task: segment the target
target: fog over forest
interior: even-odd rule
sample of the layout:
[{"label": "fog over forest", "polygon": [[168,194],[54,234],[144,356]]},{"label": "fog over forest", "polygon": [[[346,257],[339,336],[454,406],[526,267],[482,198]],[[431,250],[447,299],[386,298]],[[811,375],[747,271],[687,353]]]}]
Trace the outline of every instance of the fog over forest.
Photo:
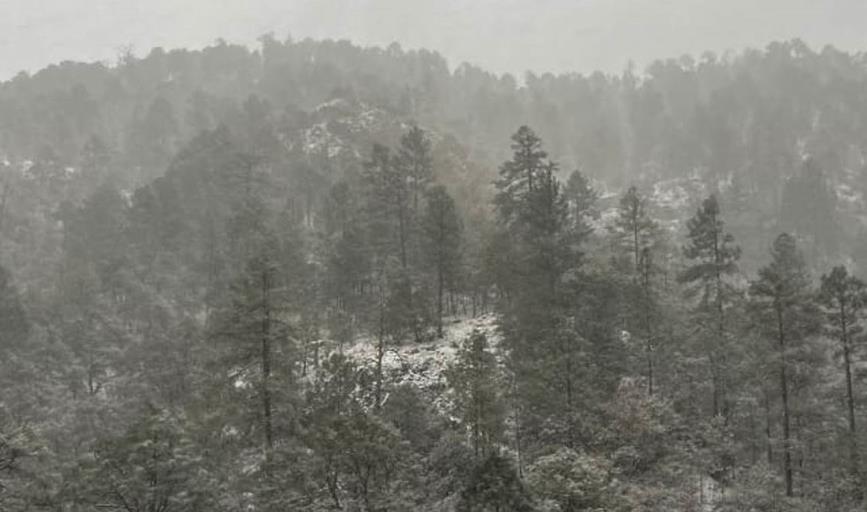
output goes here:
[{"label": "fog over forest", "polygon": [[858,25],[867,12],[860,2],[767,1],[761,9],[742,1],[644,1],[440,2],[203,2],[29,2],[1,1],[0,56],[0,249],[0,512],[127,512],[531,512],[856,512],[867,507],[867,34]]},{"label": "fog over forest", "polygon": [[254,45],[261,34],[274,33],[282,40],[287,33],[298,39],[347,39],[356,44],[386,46],[395,41],[407,48],[437,50],[454,66],[466,61],[497,73],[510,73],[520,78],[525,71],[562,73],[602,71],[619,74],[633,60],[640,70],[656,59],[713,52],[740,51],[749,47],[764,47],[768,42],[799,38],[818,49],[829,44],[844,50],[857,51],[867,48],[867,32],[863,28],[867,4],[860,0],[544,0],[529,2],[513,0],[152,0],[141,2],[129,0],[0,0],[0,61],[0,79],[7,79],[23,69],[31,73],[62,60],[114,62],[120,49],[131,46],[137,52],[146,54],[152,47],[201,49],[219,38],[235,43]]}]

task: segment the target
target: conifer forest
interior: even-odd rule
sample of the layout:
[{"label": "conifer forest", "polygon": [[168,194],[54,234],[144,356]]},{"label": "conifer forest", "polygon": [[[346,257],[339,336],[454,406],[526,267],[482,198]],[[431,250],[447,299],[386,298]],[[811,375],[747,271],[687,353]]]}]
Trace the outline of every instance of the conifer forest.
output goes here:
[{"label": "conifer forest", "polygon": [[477,65],[452,63],[433,50],[267,35],[254,46],[218,41],[203,48],[121,52],[113,62],[60,62],[0,81],[0,510],[11,512],[580,512],[855,512],[867,505],[867,54],[785,40],[734,52],[667,58],[621,72],[497,74]]}]

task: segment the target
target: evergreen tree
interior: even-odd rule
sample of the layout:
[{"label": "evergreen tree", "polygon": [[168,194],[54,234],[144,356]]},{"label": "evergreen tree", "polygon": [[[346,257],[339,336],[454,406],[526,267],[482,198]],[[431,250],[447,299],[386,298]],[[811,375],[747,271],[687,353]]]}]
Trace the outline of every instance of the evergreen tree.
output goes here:
[{"label": "evergreen tree", "polygon": [[653,254],[650,247],[643,247],[639,263],[640,295],[637,299],[639,304],[641,330],[645,341],[644,347],[647,370],[647,380],[648,394],[653,396],[654,388],[654,354],[656,342],[656,327],[657,307],[653,281],[656,270],[653,259]]},{"label": "evergreen tree", "polygon": [[463,226],[459,217],[453,200],[444,187],[438,186],[431,189],[427,195],[427,207],[422,224],[425,237],[424,250],[428,260],[428,264],[433,268],[436,282],[437,312],[437,336],[441,338],[443,334],[444,296],[447,287],[455,284],[460,266],[461,254],[461,238]]},{"label": "evergreen tree", "polygon": [[731,390],[727,389],[730,384],[726,360],[731,356],[729,344],[729,329],[726,318],[726,312],[733,304],[736,293],[730,279],[737,271],[737,263],[742,252],[734,242],[734,237],[726,231],[716,197],[712,194],[704,201],[694,217],[688,221],[688,243],[682,250],[689,265],[677,278],[687,286],[687,297],[698,297],[697,320],[707,333],[709,340],[704,349],[710,362],[710,370],[713,389],[713,416],[720,414],[728,417],[731,406],[727,395]]},{"label": "evergreen tree", "polygon": [[108,172],[112,158],[112,154],[109,148],[101,138],[96,135],[91,135],[82,148],[80,154],[80,163],[84,181],[91,186],[97,185],[109,178]]},{"label": "evergreen tree", "polygon": [[114,439],[102,439],[94,454],[94,467],[88,469],[93,488],[89,499],[95,507],[130,512],[173,512],[207,510],[214,505],[209,499],[214,495],[204,490],[208,479],[207,468],[202,464],[200,447],[196,446],[184,428],[183,422],[166,411],[151,410],[131,425],[124,434]]},{"label": "evergreen tree", "polygon": [[456,392],[455,406],[457,415],[470,431],[473,449],[476,457],[481,457],[490,452],[502,438],[504,431],[505,412],[503,408],[502,396],[500,391],[502,384],[498,374],[496,359],[489,349],[485,333],[474,332],[462,343],[453,366],[448,369],[448,383]]},{"label": "evergreen tree", "polygon": [[572,228],[580,238],[587,235],[593,230],[588,222],[599,218],[600,214],[596,204],[598,200],[598,194],[592,187],[586,176],[577,169],[570,174],[563,191],[563,193],[569,205],[569,214],[573,224]]},{"label": "evergreen tree", "polygon": [[[402,334],[403,327],[408,326],[416,341],[421,341],[426,325],[425,319],[427,314],[419,285],[414,280],[415,267],[411,265],[410,257],[413,250],[413,224],[412,197],[408,179],[398,157],[392,154],[389,148],[376,144],[373,148],[371,158],[365,165],[364,178],[367,188],[367,231],[374,256],[372,264],[374,277],[373,281],[379,298],[377,310],[372,316],[373,325],[377,325],[382,346],[386,334],[393,335]],[[393,299],[391,304],[398,304],[401,308],[390,308],[390,312],[399,316],[386,315],[386,306],[389,302],[389,297],[401,297],[396,303]],[[384,328],[389,326],[396,327],[387,333]]]},{"label": "evergreen tree", "polygon": [[521,409],[520,420],[515,422],[516,438],[539,434],[545,421],[555,421],[560,428],[557,433],[569,435],[566,418],[571,413],[570,398],[570,384],[574,382],[571,373],[563,370],[569,366],[578,339],[570,325],[568,306],[574,287],[572,281],[581,263],[578,241],[570,227],[568,205],[556,174],[557,164],[546,160],[539,140],[529,128],[523,127],[513,136],[514,158],[501,166],[495,205],[504,244],[501,249],[507,252],[497,258],[505,268],[494,270],[504,278],[497,284],[501,297],[499,307],[502,314],[500,323],[505,335],[504,345],[507,349],[509,365],[515,379],[516,415]]},{"label": "evergreen tree", "polygon": [[855,394],[853,388],[853,378],[856,347],[855,343],[862,329],[860,324],[867,306],[867,286],[862,280],[850,275],[845,267],[837,266],[828,274],[822,275],[819,297],[825,311],[825,324],[827,333],[838,340],[842,351],[846,388],[846,406],[848,415],[849,447],[853,475],[857,480],[859,471],[855,402]]},{"label": "evergreen tree", "polygon": [[62,206],[63,226],[62,255],[56,301],[53,308],[62,342],[74,357],[74,362],[66,368],[76,394],[82,387],[86,394],[93,396],[101,392],[112,374],[117,371],[121,347],[132,338],[132,330],[127,326],[138,324],[133,322],[128,299],[132,291],[132,277],[127,268],[129,260],[125,234],[126,205],[118,190],[105,182],[78,208],[68,204]]},{"label": "evergreen tree", "polygon": [[562,448],[553,453],[543,456],[536,460],[528,472],[527,482],[530,489],[547,504],[552,503],[562,512],[576,512],[584,510],[617,510],[622,504],[618,495],[617,483],[614,478],[615,471],[610,461],[603,458]]},{"label": "evergreen tree", "polygon": [[365,229],[363,211],[357,193],[348,182],[344,181],[336,184],[332,187],[327,199],[325,215],[326,257],[326,269],[329,280],[326,284],[328,296],[332,299],[335,309],[340,312],[357,313],[360,306],[359,302],[365,293],[364,286],[370,271],[370,256]]},{"label": "evergreen tree", "polygon": [[836,218],[837,198],[834,191],[830,188],[825,174],[815,159],[808,158],[802,164],[797,173],[788,180],[783,188],[779,214],[779,223],[782,228],[810,241],[808,258],[812,264],[820,263],[820,258],[830,256],[839,246],[839,229]]},{"label": "evergreen tree", "polygon": [[647,199],[641,195],[635,186],[630,186],[625,194],[621,197],[618,208],[618,215],[614,224],[615,232],[623,245],[628,248],[633,257],[633,268],[636,279],[640,273],[642,249],[652,245],[652,235],[656,225],[651,218],[648,210]]},{"label": "evergreen tree", "polygon": [[803,258],[793,236],[783,233],[774,241],[771,251],[771,263],[759,270],[758,278],[750,284],[750,294],[755,310],[760,316],[760,321],[767,336],[775,342],[777,349],[776,363],[778,368],[779,390],[782,407],[782,429],[783,469],[786,496],[794,496],[793,462],[792,405],[790,401],[791,359],[794,346],[803,342],[815,329],[815,312],[811,301],[810,282]]},{"label": "evergreen tree", "polygon": [[[284,415],[275,413],[278,394],[290,392],[293,377],[299,312],[292,299],[304,290],[299,273],[303,275],[305,267],[298,238],[279,237],[262,197],[262,190],[252,181],[245,184],[246,193],[237,203],[227,228],[236,244],[234,257],[239,267],[231,281],[227,298],[216,313],[210,336],[218,342],[217,362],[223,386],[229,386],[238,396],[242,416],[252,415],[259,428],[266,461],[270,461],[275,443],[277,419],[292,420]],[[259,404],[251,408],[244,402],[252,398]]]},{"label": "evergreen tree", "polygon": [[279,320],[280,302],[278,294],[280,276],[274,254],[269,251],[252,257],[247,263],[244,273],[239,276],[232,287],[232,301],[219,316],[214,336],[225,343],[225,352],[222,360],[231,383],[240,389],[253,388],[260,404],[258,413],[265,452],[270,453],[274,444],[273,365],[276,358],[275,351],[284,352],[280,360],[287,361],[288,332],[285,325],[281,325]]},{"label": "evergreen tree", "polygon": [[495,198],[495,205],[497,209],[500,221],[507,226],[519,221],[525,213],[525,200],[534,188],[537,175],[541,173],[546,162],[547,154],[542,148],[542,141],[528,126],[521,126],[513,136],[511,148],[513,152],[512,159],[502,164],[499,171],[500,177],[496,183],[498,192]]},{"label": "evergreen tree", "polygon": [[370,216],[372,235],[375,241],[375,248],[380,258],[396,257],[404,270],[409,269],[409,259],[411,228],[411,197],[408,181],[396,158],[387,147],[377,144],[373,146],[370,160],[366,162],[364,178],[367,185],[368,199],[368,215]]},{"label": "evergreen tree", "polygon": [[394,495],[396,481],[400,479],[401,455],[406,449],[395,428],[367,410],[366,398],[370,391],[365,384],[362,373],[352,362],[336,354],[326,361],[307,392],[302,421],[306,446],[311,450],[317,459],[313,468],[313,476],[322,479],[333,506],[339,508],[346,507],[369,511],[382,509]]},{"label": "evergreen tree", "polygon": [[31,328],[30,322],[20,301],[17,290],[11,281],[11,276],[4,268],[0,266],[0,353],[8,353],[20,351],[23,347]]},{"label": "evergreen tree", "polygon": [[[513,158],[501,166],[495,205],[500,224],[512,241],[512,271],[510,280],[499,284],[509,300],[519,300],[519,295],[547,301],[556,301],[556,289],[562,275],[570,265],[576,263],[567,231],[568,213],[560,183],[556,176],[557,164],[545,160],[546,154],[541,149],[541,142],[529,128],[522,126],[513,137]],[[525,290],[518,294],[519,287]]]},{"label": "evergreen tree", "polygon": [[144,114],[134,121],[131,127],[131,132],[129,136],[130,151],[136,157],[137,162],[153,169],[165,163],[171,156],[175,149],[174,145],[178,132],[178,128],[173,105],[163,97],[157,97],[147,108]]},{"label": "evergreen tree", "polygon": [[[639,193],[636,187],[631,186],[619,200],[617,216],[611,229],[619,246],[627,249],[633,260],[629,266],[633,282],[624,285],[624,302],[628,307],[626,314],[626,327],[635,338],[643,339],[644,364],[646,371],[648,393],[652,395],[654,387],[654,346],[656,342],[656,293],[654,289],[655,275],[659,272],[654,261],[657,248],[656,223],[649,215],[648,200]],[[615,263],[622,263],[615,258]]]},{"label": "evergreen tree", "polygon": [[457,509],[460,512],[528,512],[532,510],[530,498],[513,465],[501,454],[494,452],[485,458],[475,469],[461,494]]},{"label": "evergreen tree", "polygon": [[412,211],[417,220],[421,214],[421,200],[428,185],[433,180],[433,161],[431,153],[431,144],[424,131],[414,124],[401,138],[400,147],[397,158],[409,182],[410,192],[412,199]]}]

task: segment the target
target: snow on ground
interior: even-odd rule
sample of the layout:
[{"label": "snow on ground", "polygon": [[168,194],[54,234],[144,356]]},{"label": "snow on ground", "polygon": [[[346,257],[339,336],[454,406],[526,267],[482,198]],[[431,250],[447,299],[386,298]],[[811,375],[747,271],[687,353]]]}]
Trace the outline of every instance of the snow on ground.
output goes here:
[{"label": "snow on ground", "polygon": [[[674,178],[656,182],[648,189],[639,188],[639,192],[647,197],[651,210],[651,214],[662,229],[670,233],[675,234],[680,230],[686,219],[693,215],[697,206],[695,198],[706,197],[709,191],[699,175],[695,173],[688,177]],[[599,217],[590,221],[590,226],[600,233],[614,225],[619,215],[619,201],[625,191],[611,192],[605,191],[599,198],[600,213]]]},{"label": "snow on ground", "polygon": [[[496,317],[492,313],[474,318],[451,319],[445,327],[444,338],[422,343],[407,341],[400,345],[389,345],[383,358],[383,373],[389,386],[410,384],[416,387],[431,400],[435,408],[441,413],[448,414],[452,408],[446,380],[446,370],[455,360],[458,347],[475,329],[486,333],[491,350],[496,350],[501,339],[496,327]],[[344,354],[356,361],[361,366],[372,369],[376,363],[376,342],[369,339],[362,339],[343,349]]]},{"label": "snow on ground", "polygon": [[835,188],[835,192],[838,200],[842,207],[857,211],[862,209],[864,204],[864,193],[847,183],[838,183]]},{"label": "snow on ground", "polygon": [[700,477],[700,488],[699,493],[701,509],[702,512],[712,512],[716,510],[719,503],[723,497],[723,490],[719,483],[714,479],[710,477]]},{"label": "snow on ground", "polygon": [[334,158],[347,148],[345,144],[341,139],[330,132],[325,122],[315,124],[304,132],[302,138],[302,147],[305,153],[309,155],[316,155],[325,154],[330,158]]},{"label": "snow on ground", "polygon": [[385,110],[368,105],[362,102],[353,102],[343,99],[334,99],[318,106],[311,113],[316,122],[296,135],[298,140],[287,141],[290,147],[299,147],[306,155],[324,155],[332,159],[345,154],[361,159],[361,154],[354,139],[364,135],[381,133],[397,127],[406,128]]}]

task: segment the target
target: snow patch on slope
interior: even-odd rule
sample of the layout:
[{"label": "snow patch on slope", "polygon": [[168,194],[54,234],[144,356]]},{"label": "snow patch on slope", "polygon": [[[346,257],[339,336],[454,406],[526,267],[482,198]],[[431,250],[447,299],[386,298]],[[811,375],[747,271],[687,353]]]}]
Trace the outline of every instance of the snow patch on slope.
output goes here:
[{"label": "snow patch on slope", "polygon": [[[447,385],[446,371],[454,363],[460,344],[476,330],[483,332],[487,337],[491,350],[497,352],[502,338],[497,329],[495,314],[489,314],[474,318],[456,319],[447,325],[442,339],[422,343],[406,342],[400,345],[389,345],[383,358],[383,371],[387,388],[406,384],[415,386],[427,397],[438,412],[448,414],[452,409],[451,393]],[[371,369],[375,367],[377,354],[375,341],[369,339],[359,340],[344,349],[344,353],[362,367]]]}]

